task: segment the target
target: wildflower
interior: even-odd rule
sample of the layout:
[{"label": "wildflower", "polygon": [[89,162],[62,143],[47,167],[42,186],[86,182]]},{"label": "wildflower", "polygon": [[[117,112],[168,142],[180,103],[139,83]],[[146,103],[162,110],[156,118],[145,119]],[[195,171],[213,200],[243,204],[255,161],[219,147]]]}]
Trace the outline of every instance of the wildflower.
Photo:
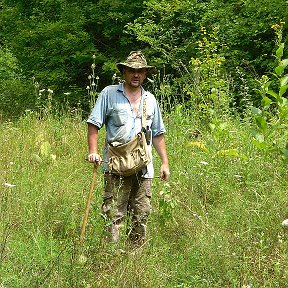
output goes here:
[{"label": "wildflower", "polygon": [[46,89],[43,89],[39,90],[39,93],[43,93],[45,90]]},{"label": "wildflower", "polygon": [[10,165],[14,165],[15,163],[11,161],[12,162],[9,162]]},{"label": "wildflower", "polygon": [[96,55],[94,53],[92,57],[94,60],[96,57]]},{"label": "wildflower", "polygon": [[211,93],[216,93],[217,92],[216,88],[212,88],[211,91]]},{"label": "wildflower", "polygon": [[159,193],[160,197],[161,196],[165,193],[164,192],[162,189]]},{"label": "wildflower", "polygon": [[14,184],[7,183],[6,182],[2,184],[2,186],[7,187],[13,187],[17,186]]},{"label": "wildflower", "polygon": [[165,182],[164,185],[165,187],[170,188],[171,187],[169,183]]},{"label": "wildflower", "polygon": [[202,161],[201,160],[200,164],[207,165],[208,165],[208,162]]},{"label": "wildflower", "polygon": [[197,147],[203,151],[206,152],[208,152],[208,150],[204,143],[203,143],[199,141],[193,141],[188,144],[188,145],[193,147]]},{"label": "wildflower", "polygon": [[274,24],[270,27],[275,30],[276,30],[281,28],[279,24]]},{"label": "wildflower", "polygon": [[90,87],[88,86],[85,88],[88,90],[90,90]]},{"label": "wildflower", "polygon": [[288,219],[285,219],[282,223],[283,228],[284,227],[288,227]]},{"label": "wildflower", "polygon": [[53,90],[49,89],[47,89],[48,93],[53,94],[54,93]]},{"label": "wildflower", "polygon": [[92,80],[90,79],[92,78],[90,74],[88,77],[89,80]]},{"label": "wildflower", "polygon": [[64,92],[63,94],[67,96],[71,94],[70,92]]},{"label": "wildflower", "polygon": [[91,66],[92,69],[95,69],[96,66],[94,62]]},{"label": "wildflower", "polygon": [[97,77],[94,79],[99,80],[99,76],[95,76]]}]

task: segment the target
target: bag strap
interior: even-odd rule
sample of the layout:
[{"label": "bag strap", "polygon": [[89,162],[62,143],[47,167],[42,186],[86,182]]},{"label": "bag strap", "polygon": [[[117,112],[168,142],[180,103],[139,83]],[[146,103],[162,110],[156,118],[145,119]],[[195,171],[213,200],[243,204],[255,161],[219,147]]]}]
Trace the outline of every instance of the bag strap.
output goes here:
[{"label": "bag strap", "polygon": [[147,112],[146,107],[146,99],[144,96],[142,107],[142,115],[141,119],[142,125],[142,131],[144,131],[145,133],[146,129],[146,116]]}]

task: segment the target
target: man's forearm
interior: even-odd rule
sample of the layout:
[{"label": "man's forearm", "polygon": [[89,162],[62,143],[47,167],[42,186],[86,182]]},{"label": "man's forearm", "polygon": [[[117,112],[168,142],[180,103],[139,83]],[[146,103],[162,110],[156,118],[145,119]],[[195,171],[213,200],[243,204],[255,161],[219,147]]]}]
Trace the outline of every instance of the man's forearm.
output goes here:
[{"label": "man's forearm", "polygon": [[89,154],[93,153],[97,153],[98,155],[98,128],[95,126],[91,124],[88,124],[88,134],[87,136],[88,140],[88,144]]},{"label": "man's forearm", "polygon": [[155,137],[154,136],[153,141],[152,139],[153,145],[157,152],[162,162],[162,164],[168,165],[168,159],[167,155],[165,139],[163,134],[160,135]]}]

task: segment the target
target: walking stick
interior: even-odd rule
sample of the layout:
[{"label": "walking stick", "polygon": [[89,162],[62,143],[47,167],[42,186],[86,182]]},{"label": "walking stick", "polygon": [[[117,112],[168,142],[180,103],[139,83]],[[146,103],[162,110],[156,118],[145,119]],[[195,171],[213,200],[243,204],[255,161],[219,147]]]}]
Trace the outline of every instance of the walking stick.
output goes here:
[{"label": "walking stick", "polygon": [[94,189],[95,184],[96,174],[98,165],[96,162],[94,163],[92,179],[90,187],[90,189],[87,200],[86,208],[85,213],[82,224],[80,240],[80,243],[83,243],[84,240],[86,227],[88,219],[88,216],[91,204],[92,197]]}]

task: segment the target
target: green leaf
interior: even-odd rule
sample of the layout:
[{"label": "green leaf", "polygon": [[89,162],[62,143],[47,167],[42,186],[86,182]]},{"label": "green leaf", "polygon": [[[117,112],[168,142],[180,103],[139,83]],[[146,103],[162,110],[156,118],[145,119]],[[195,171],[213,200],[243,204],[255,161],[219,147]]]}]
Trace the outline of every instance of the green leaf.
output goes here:
[{"label": "green leaf", "polygon": [[252,114],[252,115],[257,116],[258,115],[262,115],[262,111],[258,108],[252,106],[251,110]]},{"label": "green leaf", "polygon": [[270,106],[270,105],[272,102],[272,100],[266,96],[261,100],[261,105],[265,107]]},{"label": "green leaf", "polygon": [[263,87],[265,91],[268,91],[269,86],[271,85],[272,81],[269,81],[265,83]]},{"label": "green leaf", "polygon": [[284,148],[280,150],[282,155],[282,157],[284,160],[288,160],[288,149]]},{"label": "green leaf", "polygon": [[261,116],[255,116],[255,120],[257,125],[260,130],[264,132],[267,128],[267,123],[265,118]]},{"label": "green leaf", "polygon": [[259,136],[260,141],[256,139],[252,140],[252,142],[257,148],[261,150],[265,149],[268,145],[264,140],[264,136],[262,134],[258,134]]},{"label": "green leaf", "polygon": [[49,142],[47,141],[46,141],[42,143],[40,147],[40,155],[46,157],[50,156],[51,152],[51,146]]},{"label": "green leaf", "polygon": [[283,59],[279,64],[279,66],[281,66],[285,68],[288,66],[288,59]]},{"label": "green leaf", "polygon": [[284,67],[282,66],[278,66],[274,69],[276,73],[276,74],[280,76],[282,73],[283,75],[284,69]]},{"label": "green leaf", "polygon": [[283,56],[284,44],[285,43],[281,43],[279,47],[276,51],[276,55],[279,57],[282,57]]},{"label": "green leaf", "polygon": [[279,93],[279,96],[282,97],[282,96],[286,91],[288,87],[288,85],[283,85],[285,86],[281,86]]},{"label": "green leaf", "polygon": [[278,97],[279,95],[275,92],[273,90],[269,90],[268,92],[267,90],[267,94],[271,95],[272,96],[276,99],[278,99]]},{"label": "green leaf", "polygon": [[260,143],[263,143],[265,140],[265,138],[263,134],[259,134],[259,133],[255,135],[256,140]]},{"label": "green leaf", "polygon": [[284,86],[285,85],[288,83],[288,74],[284,76],[280,79],[280,86]]}]

